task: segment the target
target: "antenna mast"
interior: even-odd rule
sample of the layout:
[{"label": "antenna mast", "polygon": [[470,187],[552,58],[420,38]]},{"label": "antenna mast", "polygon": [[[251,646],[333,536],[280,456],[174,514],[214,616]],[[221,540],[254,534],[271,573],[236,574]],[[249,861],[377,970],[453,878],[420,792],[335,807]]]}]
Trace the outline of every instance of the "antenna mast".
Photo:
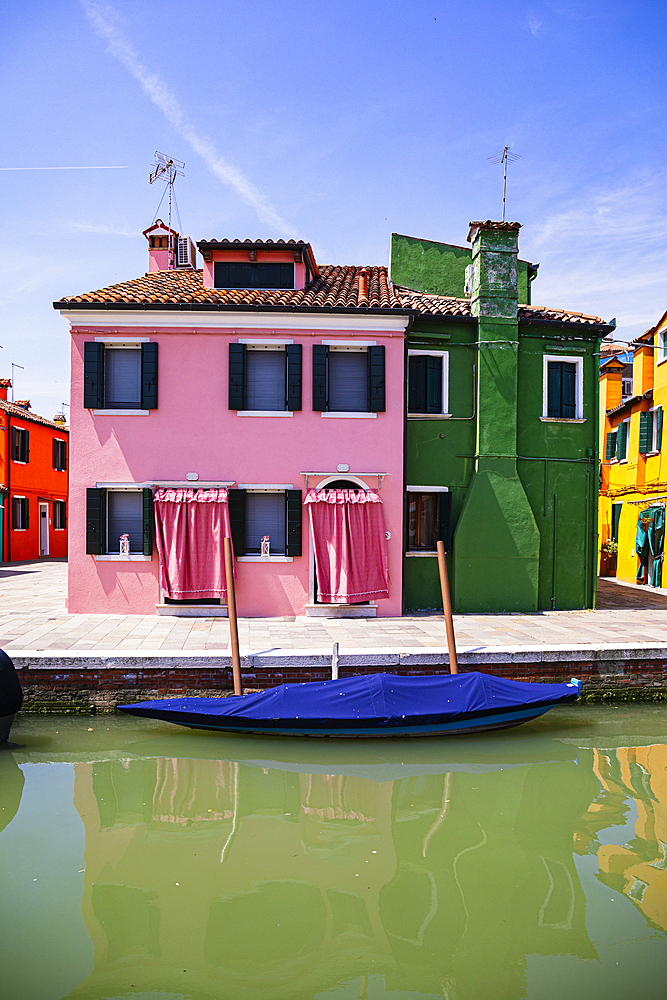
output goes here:
[{"label": "antenna mast", "polygon": [[185,163],[155,150],[155,161],[149,179],[151,185],[160,178],[167,183],[168,191],[168,219],[169,239],[168,269],[174,269],[173,237],[172,230],[172,201],[174,184],[177,176],[185,176],[184,171]]},{"label": "antenna mast", "polygon": [[500,152],[487,159],[494,163],[502,163],[504,167],[503,178],[503,199],[502,222],[505,222],[506,204],[507,172],[508,163],[513,163],[520,158],[520,154],[512,153],[509,146],[505,146],[502,152]]}]

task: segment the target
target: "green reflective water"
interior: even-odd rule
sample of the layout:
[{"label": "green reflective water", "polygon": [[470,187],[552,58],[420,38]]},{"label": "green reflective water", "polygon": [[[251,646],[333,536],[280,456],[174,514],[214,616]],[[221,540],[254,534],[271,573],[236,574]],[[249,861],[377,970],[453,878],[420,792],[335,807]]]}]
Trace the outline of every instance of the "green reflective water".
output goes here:
[{"label": "green reflective water", "polygon": [[0,997],[15,1000],[91,1000],[126,997],[206,999],[444,997],[450,1000],[661,999],[667,995],[667,708],[634,706],[557,708],[539,721],[510,731],[461,740],[335,741],[248,738],[202,733],[124,717],[19,717],[10,748],[0,752],[0,869],[2,873]]}]

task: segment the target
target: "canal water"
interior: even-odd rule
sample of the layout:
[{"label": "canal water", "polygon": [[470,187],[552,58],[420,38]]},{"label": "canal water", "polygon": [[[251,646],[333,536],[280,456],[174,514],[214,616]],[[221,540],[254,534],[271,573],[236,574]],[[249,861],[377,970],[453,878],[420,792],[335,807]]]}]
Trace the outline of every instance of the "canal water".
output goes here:
[{"label": "canal water", "polygon": [[0,751],[0,998],[6,1000],[96,1000],[133,997],[145,1000],[344,1000],[408,997],[459,1000],[628,1000],[664,1000],[667,988],[667,706],[561,706],[537,722],[500,733],[457,739],[339,741],[251,738],[202,733],[124,717],[18,717],[10,747]]}]

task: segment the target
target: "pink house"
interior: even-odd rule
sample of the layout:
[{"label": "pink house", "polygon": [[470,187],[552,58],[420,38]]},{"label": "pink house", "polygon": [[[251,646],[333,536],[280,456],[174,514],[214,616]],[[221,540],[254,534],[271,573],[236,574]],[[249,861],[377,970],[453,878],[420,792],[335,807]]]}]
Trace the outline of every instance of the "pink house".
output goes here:
[{"label": "pink house", "polygon": [[318,266],[308,242],[204,240],[198,243],[204,269],[196,270],[194,247],[159,222],[145,233],[149,243],[149,271],[142,277],[54,303],[71,325],[72,347],[69,586],[70,613],[226,614],[221,539],[231,532],[235,551],[238,613],[243,616],[344,615],[401,615],[402,567],[405,337],[410,315],[389,284],[385,267]]}]

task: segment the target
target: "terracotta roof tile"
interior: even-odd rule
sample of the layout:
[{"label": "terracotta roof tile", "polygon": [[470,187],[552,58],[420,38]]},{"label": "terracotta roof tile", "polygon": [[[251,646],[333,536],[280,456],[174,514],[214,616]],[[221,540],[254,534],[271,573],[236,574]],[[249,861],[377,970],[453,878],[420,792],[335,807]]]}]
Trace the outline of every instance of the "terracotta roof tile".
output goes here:
[{"label": "terracotta roof tile", "polygon": [[31,412],[14,403],[8,401],[0,400],[0,411],[4,411],[10,416],[15,416],[28,421],[34,423],[51,427],[69,434],[69,428],[62,424],[47,419]]},{"label": "terracotta roof tile", "polygon": [[[202,270],[186,270],[160,271],[85,294],[66,298],[54,303],[55,308],[66,309],[92,305],[123,308],[130,307],[164,309],[174,305],[206,309],[263,308],[277,308],[301,310],[355,309],[388,310],[402,313],[411,312],[421,315],[471,317],[470,300],[425,293],[389,283],[386,266],[363,267],[338,265],[324,265],[319,267],[319,274],[307,288],[295,290],[249,289],[216,289],[203,287]],[[578,313],[540,307],[519,306],[519,319],[591,325],[604,325],[600,318]],[[359,303],[359,275],[363,271],[368,277],[368,303]]]}]

